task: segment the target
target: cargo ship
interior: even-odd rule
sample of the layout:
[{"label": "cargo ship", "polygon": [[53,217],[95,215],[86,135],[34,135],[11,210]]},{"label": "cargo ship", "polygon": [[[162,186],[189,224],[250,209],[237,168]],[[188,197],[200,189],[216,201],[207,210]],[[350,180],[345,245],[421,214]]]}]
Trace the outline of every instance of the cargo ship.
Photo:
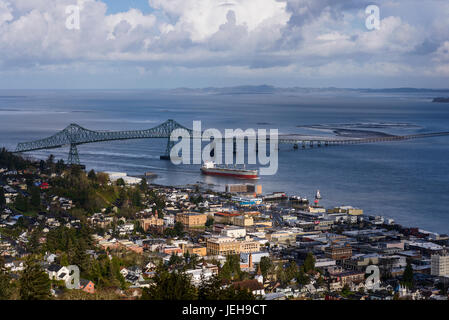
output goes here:
[{"label": "cargo ship", "polygon": [[223,176],[232,177],[242,179],[259,179],[258,170],[248,170],[244,168],[243,169],[223,167],[217,167],[214,162],[205,162],[201,168],[201,172],[206,175],[210,175]]}]

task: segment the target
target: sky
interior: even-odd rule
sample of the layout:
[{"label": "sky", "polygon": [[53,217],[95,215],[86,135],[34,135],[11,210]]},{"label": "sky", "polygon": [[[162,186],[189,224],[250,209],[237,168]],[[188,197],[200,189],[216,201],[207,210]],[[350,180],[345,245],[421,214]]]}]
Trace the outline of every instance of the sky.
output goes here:
[{"label": "sky", "polygon": [[[0,0],[0,89],[108,89],[201,87],[269,84],[280,87],[295,87],[389,88],[396,87],[449,88],[449,0],[380,0],[376,1],[354,0],[25,0]],[[379,28],[372,28],[374,20],[365,11],[370,4],[379,7]],[[76,27],[77,15],[72,6],[79,7],[79,28]]]}]

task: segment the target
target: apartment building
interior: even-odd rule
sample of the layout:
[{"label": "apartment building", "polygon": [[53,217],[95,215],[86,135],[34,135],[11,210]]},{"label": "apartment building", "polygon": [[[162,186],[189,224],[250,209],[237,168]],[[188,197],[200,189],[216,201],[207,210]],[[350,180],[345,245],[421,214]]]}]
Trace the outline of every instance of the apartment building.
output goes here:
[{"label": "apartment building", "polygon": [[433,254],[435,255],[431,255],[431,275],[438,276],[449,276],[449,255],[447,254],[442,255],[438,254]]}]

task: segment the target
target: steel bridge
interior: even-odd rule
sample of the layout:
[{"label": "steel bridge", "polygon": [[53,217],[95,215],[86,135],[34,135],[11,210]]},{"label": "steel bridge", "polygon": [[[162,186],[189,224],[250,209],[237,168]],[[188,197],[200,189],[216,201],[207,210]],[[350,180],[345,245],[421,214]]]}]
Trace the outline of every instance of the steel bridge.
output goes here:
[{"label": "steel bridge", "polygon": [[76,124],[71,124],[63,130],[47,138],[30,142],[19,143],[15,151],[16,153],[58,148],[66,146],[70,146],[68,160],[68,164],[80,164],[79,156],[77,146],[83,144],[108,141],[136,139],[157,138],[164,138],[168,139],[165,155],[160,158],[167,158],[174,143],[170,139],[171,133],[177,129],[185,129],[191,134],[193,131],[181,125],[175,121],[170,119],[160,125],[153,128],[145,130],[123,131],[95,131],[84,128]]},{"label": "steel bridge", "polygon": [[[170,137],[173,131],[179,129],[185,129],[190,135],[194,131],[185,127],[171,119],[151,129],[144,130],[122,131],[95,131],[84,128],[76,124],[71,124],[63,130],[47,138],[42,139],[30,142],[18,143],[15,153],[58,148],[70,146],[68,160],[68,164],[80,164],[77,145],[107,141],[156,138],[162,138],[168,140],[164,156],[163,154],[160,159],[169,160],[170,151],[174,144]],[[298,149],[301,145],[303,149],[308,148],[325,146],[349,144],[374,143],[381,142],[396,141],[449,135],[449,132],[439,132],[435,133],[431,133],[400,136],[389,135],[380,137],[366,138],[357,138],[322,136],[292,135],[285,134],[279,136],[278,142],[284,144],[293,144],[294,149]],[[256,151],[258,149],[256,143]]]}]

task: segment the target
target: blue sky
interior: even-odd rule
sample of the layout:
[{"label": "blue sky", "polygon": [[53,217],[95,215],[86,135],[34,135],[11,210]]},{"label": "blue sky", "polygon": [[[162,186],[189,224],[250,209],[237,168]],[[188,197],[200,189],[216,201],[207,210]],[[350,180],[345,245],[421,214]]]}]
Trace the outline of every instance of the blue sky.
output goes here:
[{"label": "blue sky", "polygon": [[[158,88],[228,86],[247,84],[268,84],[285,87],[293,86],[312,87],[414,87],[449,88],[449,0],[380,0],[376,1],[352,0],[35,0],[0,0],[0,88]],[[366,6],[376,4],[379,9],[379,29],[366,28]],[[79,15],[70,9],[74,4],[79,7]],[[79,28],[74,27],[79,17]]]},{"label": "blue sky", "polygon": [[134,8],[138,9],[144,13],[148,14],[154,11],[150,6],[148,0],[104,0],[103,2],[107,4],[108,9],[107,13],[110,14],[115,14],[115,13],[128,11],[130,8]]}]

